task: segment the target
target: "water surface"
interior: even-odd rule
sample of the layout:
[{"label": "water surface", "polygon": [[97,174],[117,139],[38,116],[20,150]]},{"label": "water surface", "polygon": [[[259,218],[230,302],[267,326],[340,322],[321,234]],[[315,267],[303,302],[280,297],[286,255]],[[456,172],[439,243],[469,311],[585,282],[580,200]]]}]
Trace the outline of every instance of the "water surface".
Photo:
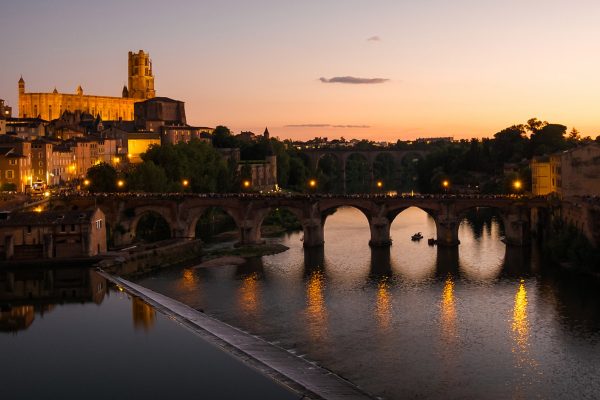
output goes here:
[{"label": "water surface", "polygon": [[370,392],[388,399],[419,398],[449,399],[456,398],[598,398],[600,394],[600,285],[588,279],[557,271],[542,263],[535,249],[508,248],[501,242],[502,226],[482,210],[460,226],[460,249],[446,249],[428,246],[426,241],[412,242],[409,236],[420,230],[426,239],[435,236],[435,223],[423,211],[412,208],[400,213],[392,226],[393,245],[390,250],[369,249],[368,222],[358,210],[342,209],[327,219],[325,227],[325,247],[323,251],[304,251],[299,232],[275,240],[291,247],[286,253],[251,260],[242,266],[205,269],[184,268],[165,271],[141,280],[142,285],[170,296],[290,350],[340,374]]}]

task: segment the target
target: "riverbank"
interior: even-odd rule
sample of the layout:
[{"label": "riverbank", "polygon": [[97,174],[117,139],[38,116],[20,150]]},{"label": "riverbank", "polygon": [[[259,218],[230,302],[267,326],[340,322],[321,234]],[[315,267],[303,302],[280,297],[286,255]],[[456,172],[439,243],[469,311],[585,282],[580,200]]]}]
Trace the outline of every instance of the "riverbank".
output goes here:
[{"label": "riverbank", "polygon": [[164,245],[157,243],[148,249],[137,250],[136,248],[126,251],[115,252],[105,259],[95,264],[100,268],[113,274],[125,277],[135,277],[162,269],[201,260],[203,245],[202,240],[186,240],[174,242],[170,241]]}]

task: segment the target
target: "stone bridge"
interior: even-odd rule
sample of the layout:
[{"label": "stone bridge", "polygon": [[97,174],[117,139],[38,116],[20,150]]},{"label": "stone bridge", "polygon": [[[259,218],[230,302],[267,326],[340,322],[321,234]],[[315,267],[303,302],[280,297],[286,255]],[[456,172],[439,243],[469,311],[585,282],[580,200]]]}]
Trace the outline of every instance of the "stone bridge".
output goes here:
[{"label": "stone bridge", "polygon": [[390,227],[395,218],[404,210],[410,207],[417,207],[428,213],[435,220],[438,246],[455,246],[459,244],[458,231],[460,223],[470,210],[480,207],[489,207],[497,209],[504,223],[507,245],[525,245],[541,219],[549,205],[546,199],[508,196],[459,196],[437,195],[409,196],[359,195],[350,196],[314,195],[279,195],[227,194],[219,195],[175,194],[96,194],[98,195],[70,196],[52,200],[54,207],[84,208],[95,206],[102,208],[117,245],[126,245],[134,241],[139,220],[146,213],[157,213],[169,224],[172,238],[195,238],[197,220],[211,207],[218,207],[231,216],[238,228],[240,245],[261,244],[261,226],[266,216],[274,209],[287,209],[295,215],[302,226],[304,235],[303,241],[304,247],[316,247],[324,245],[324,227],[328,216],[341,207],[354,207],[364,214],[370,226],[370,246],[391,246]]}]

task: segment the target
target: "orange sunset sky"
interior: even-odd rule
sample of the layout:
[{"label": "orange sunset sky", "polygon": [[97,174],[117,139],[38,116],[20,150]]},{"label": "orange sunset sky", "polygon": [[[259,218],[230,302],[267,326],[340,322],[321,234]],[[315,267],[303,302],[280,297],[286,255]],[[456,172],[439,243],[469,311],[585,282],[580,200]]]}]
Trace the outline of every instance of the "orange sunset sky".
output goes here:
[{"label": "orange sunset sky", "polygon": [[142,49],[151,52],[158,94],[185,101],[189,124],[205,126],[227,125],[235,132],[248,129],[260,134],[266,125],[279,138],[307,139],[317,136],[394,140],[433,136],[484,137],[533,117],[577,128],[584,135],[600,135],[599,101],[600,85],[600,1],[507,0],[503,1],[376,1],[129,1],[21,1],[4,4],[0,13],[0,36],[4,40],[0,67],[0,97],[16,108],[18,78],[23,75],[29,92],[58,91],[72,93],[80,83],[86,94],[119,96],[126,81],[127,51]]}]

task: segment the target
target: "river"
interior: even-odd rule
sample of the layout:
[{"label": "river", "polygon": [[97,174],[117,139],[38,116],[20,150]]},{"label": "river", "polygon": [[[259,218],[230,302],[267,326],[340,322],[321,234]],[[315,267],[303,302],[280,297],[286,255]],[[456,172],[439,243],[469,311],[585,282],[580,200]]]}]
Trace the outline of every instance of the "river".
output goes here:
[{"label": "river", "polygon": [[[535,246],[531,249],[507,248],[501,240],[502,230],[498,222],[484,214],[462,223],[459,231],[460,247],[454,250],[428,246],[426,239],[435,236],[435,223],[425,212],[412,207],[397,216],[391,229],[393,244],[390,251],[368,247],[369,231],[366,218],[354,208],[342,208],[327,219],[325,226],[325,246],[323,251],[304,251],[300,232],[271,240],[291,247],[287,252],[250,260],[242,266],[205,269],[179,268],[166,270],[140,280],[142,285],[172,297],[253,334],[260,336],[343,376],[373,394],[386,399],[424,398],[440,399],[481,398],[501,399],[510,398],[598,398],[600,394],[600,286],[596,281],[545,265]],[[426,240],[412,242],[409,236],[420,230]]]}]

